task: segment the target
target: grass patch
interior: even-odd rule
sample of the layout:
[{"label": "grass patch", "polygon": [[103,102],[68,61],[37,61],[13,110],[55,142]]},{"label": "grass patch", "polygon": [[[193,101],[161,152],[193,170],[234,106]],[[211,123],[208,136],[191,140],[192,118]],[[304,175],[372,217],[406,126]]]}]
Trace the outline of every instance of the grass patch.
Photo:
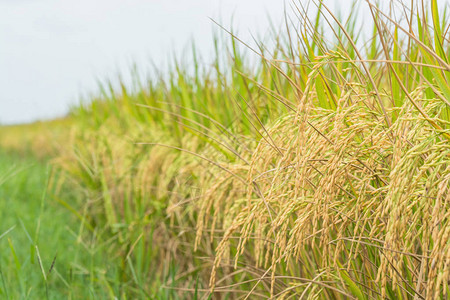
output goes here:
[{"label": "grass patch", "polygon": [[107,299],[113,294],[120,294],[121,285],[115,281],[118,274],[115,259],[104,255],[109,243],[102,242],[100,234],[88,231],[71,211],[62,206],[58,199],[62,199],[76,208],[82,196],[74,193],[64,185],[59,188],[56,184],[59,178],[48,161],[29,156],[2,151],[0,157],[0,217],[2,221],[0,231],[0,270],[1,274],[0,297],[6,299]]}]

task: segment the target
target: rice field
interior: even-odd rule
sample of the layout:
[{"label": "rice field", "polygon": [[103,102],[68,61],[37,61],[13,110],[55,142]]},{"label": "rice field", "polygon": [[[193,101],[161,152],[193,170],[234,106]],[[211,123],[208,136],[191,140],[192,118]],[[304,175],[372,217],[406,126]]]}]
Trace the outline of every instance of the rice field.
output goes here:
[{"label": "rice field", "polygon": [[[1,128],[3,151],[26,150],[20,159],[5,155],[7,161],[37,161],[41,182],[33,189],[20,187],[20,183],[11,181],[12,192],[1,180],[0,190],[13,199],[23,196],[29,205],[17,204],[18,215],[28,216],[30,226],[20,220],[1,223],[0,244],[2,251],[1,294],[14,300],[34,290],[48,298],[135,299],[444,299],[450,295],[450,29],[448,3],[434,0],[375,4],[370,1],[357,1],[350,13],[343,15],[327,6],[326,1],[293,1],[287,6],[286,23],[261,40],[243,41],[238,34],[217,24],[222,32],[214,40],[216,58],[207,64],[194,50],[189,62],[174,59],[172,69],[150,80],[136,78],[132,86],[119,82],[106,82],[98,95],[74,108],[65,120],[44,125],[19,143],[10,128]],[[14,239],[26,239],[7,230],[17,222],[38,232],[29,238],[31,255],[16,250]],[[373,19],[364,21],[357,7],[364,7]],[[55,248],[61,249],[51,269]],[[52,236],[51,244],[43,243],[43,236]],[[43,185],[51,188],[41,198]],[[31,132],[23,126],[15,132]],[[34,272],[19,273],[27,267]],[[30,285],[26,276],[35,276]],[[21,195],[22,189],[34,195]],[[21,179],[13,172],[9,178]],[[46,163],[52,172],[44,172]]]}]

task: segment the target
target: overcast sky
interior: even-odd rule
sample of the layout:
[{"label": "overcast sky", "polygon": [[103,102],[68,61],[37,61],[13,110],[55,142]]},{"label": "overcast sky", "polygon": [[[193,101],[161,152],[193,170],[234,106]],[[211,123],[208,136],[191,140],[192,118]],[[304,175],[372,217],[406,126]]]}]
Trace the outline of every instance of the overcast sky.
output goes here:
[{"label": "overcast sky", "polygon": [[85,94],[96,89],[96,78],[113,78],[118,71],[126,72],[134,61],[142,68],[146,68],[151,59],[159,64],[167,60],[172,51],[180,53],[193,37],[201,51],[208,53],[212,45],[212,30],[214,26],[209,18],[221,19],[229,25],[232,14],[239,31],[261,33],[268,29],[267,11],[275,21],[281,21],[283,16],[283,1],[269,0],[91,0],[0,0],[0,123],[17,123],[62,116],[67,110],[69,105],[77,102],[80,94]]}]

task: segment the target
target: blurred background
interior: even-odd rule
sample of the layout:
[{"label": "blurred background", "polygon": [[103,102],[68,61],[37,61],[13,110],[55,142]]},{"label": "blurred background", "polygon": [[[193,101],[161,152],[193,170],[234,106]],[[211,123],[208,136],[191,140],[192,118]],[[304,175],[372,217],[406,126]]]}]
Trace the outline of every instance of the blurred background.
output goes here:
[{"label": "blurred background", "polygon": [[71,105],[78,103],[80,96],[97,90],[99,80],[117,77],[118,73],[128,75],[133,64],[139,65],[139,70],[151,71],[151,61],[161,69],[168,64],[173,55],[179,56],[190,47],[193,39],[200,53],[206,59],[212,54],[213,44],[213,31],[220,31],[219,27],[212,22],[211,18],[230,29],[232,23],[239,36],[251,41],[251,34],[263,36],[270,29],[269,15],[274,24],[281,25],[284,17],[284,1],[264,0],[168,0],[132,0],[128,1],[116,0],[0,0],[0,124],[12,124],[29,122],[63,116]]}]

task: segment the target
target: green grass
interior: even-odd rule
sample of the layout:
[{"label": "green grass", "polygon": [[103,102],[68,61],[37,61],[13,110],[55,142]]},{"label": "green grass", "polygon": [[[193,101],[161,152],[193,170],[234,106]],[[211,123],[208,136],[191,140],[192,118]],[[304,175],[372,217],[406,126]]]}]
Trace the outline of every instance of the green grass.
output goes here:
[{"label": "green grass", "polygon": [[[76,242],[77,237],[70,232],[76,232],[77,222],[69,212],[63,209],[51,199],[52,191],[48,187],[51,169],[48,163],[29,157],[18,156],[10,153],[1,153],[0,158],[0,212],[1,226],[0,231],[3,236],[0,240],[1,266],[1,285],[0,294],[2,298],[19,299],[61,299],[69,296],[68,287],[72,285],[69,274],[74,271],[74,266],[80,260],[76,257],[81,248]],[[54,259],[53,270],[49,271]]]},{"label": "green grass", "polygon": [[62,183],[61,179],[48,159],[37,158],[31,154],[19,154],[0,149],[0,295],[0,299],[115,299],[115,297],[122,299],[148,298],[157,299],[176,299],[174,293],[169,289],[160,288],[168,280],[172,286],[175,282],[174,275],[176,271],[176,265],[172,264],[160,274],[153,274],[157,289],[134,289],[129,287],[139,285],[131,279],[124,278],[124,269],[140,277],[152,275],[126,261],[124,266],[122,259],[111,254],[111,244],[117,243],[116,239],[106,240],[109,236],[106,232],[99,229],[93,230],[86,220],[82,206],[76,205],[84,201],[83,195],[74,192],[66,183]]},{"label": "green grass", "polygon": [[[49,184],[50,179],[57,180],[57,175],[51,176],[52,168],[47,161],[37,159],[32,156],[20,156],[2,151],[0,155],[0,254],[0,299],[96,299],[105,297],[105,291],[102,285],[100,274],[104,272],[103,278],[108,276],[108,262],[104,256],[82,239],[80,233],[80,222],[75,215],[55,200],[55,187]],[[75,195],[63,188],[58,194],[69,202],[74,202]]]}]

